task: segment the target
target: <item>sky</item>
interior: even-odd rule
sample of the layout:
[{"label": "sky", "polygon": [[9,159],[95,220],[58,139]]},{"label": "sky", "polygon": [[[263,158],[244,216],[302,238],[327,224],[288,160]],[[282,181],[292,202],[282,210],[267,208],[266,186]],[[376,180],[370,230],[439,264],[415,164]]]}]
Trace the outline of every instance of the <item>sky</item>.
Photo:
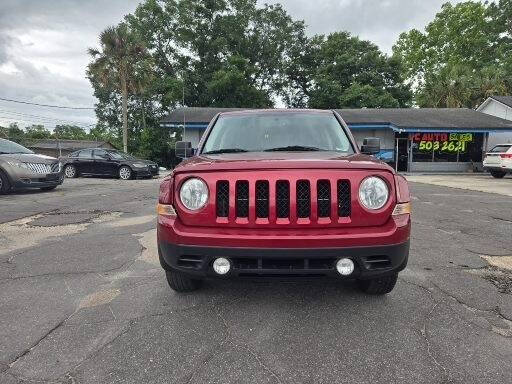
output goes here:
[{"label": "sky", "polygon": [[[73,107],[93,108],[96,100],[89,82],[84,76],[89,59],[86,48],[98,46],[98,34],[108,26],[118,24],[125,15],[134,11],[139,1],[126,0],[0,0],[0,98],[43,104]],[[385,53],[391,53],[392,46],[401,32],[414,28],[421,29],[432,19],[446,0],[258,0],[258,4],[269,3],[281,3],[294,19],[305,20],[309,34],[325,34],[339,30],[345,30],[376,43]],[[17,120],[23,126],[34,124],[42,124],[51,129],[57,124],[76,124],[87,128],[96,122],[94,109],[62,109],[20,104],[0,100],[0,125],[6,125]],[[461,0],[452,0],[455,4]]]}]

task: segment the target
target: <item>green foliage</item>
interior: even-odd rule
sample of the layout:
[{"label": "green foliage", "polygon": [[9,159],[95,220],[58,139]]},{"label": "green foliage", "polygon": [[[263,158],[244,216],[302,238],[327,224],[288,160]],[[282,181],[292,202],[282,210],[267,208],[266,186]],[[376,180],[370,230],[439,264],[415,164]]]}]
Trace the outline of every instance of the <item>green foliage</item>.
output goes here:
[{"label": "green foliage", "polygon": [[35,139],[48,139],[52,137],[52,133],[42,125],[35,125],[35,124],[25,128],[25,136],[26,138]]},{"label": "green foliage", "polygon": [[402,34],[393,48],[394,56],[402,62],[404,73],[409,82],[416,85],[416,101],[419,106],[426,107],[475,107],[492,94],[508,94],[512,92],[512,85],[510,75],[512,67],[511,43],[512,21],[512,0],[502,0],[496,3],[485,3],[469,1],[453,5],[445,3],[432,22],[427,25],[424,33],[414,29]]},{"label": "green foliage", "polygon": [[56,138],[62,139],[85,140],[88,138],[88,134],[83,128],[73,125],[56,125],[53,131],[53,136]]},{"label": "green foliage", "polygon": [[400,62],[383,54],[375,44],[352,36],[347,32],[337,32],[317,40],[317,52],[312,54],[314,69],[310,75],[313,81],[308,85],[310,89],[303,91],[310,96],[309,106],[316,108],[367,107],[407,107],[412,97],[408,87],[404,85],[401,76]]}]

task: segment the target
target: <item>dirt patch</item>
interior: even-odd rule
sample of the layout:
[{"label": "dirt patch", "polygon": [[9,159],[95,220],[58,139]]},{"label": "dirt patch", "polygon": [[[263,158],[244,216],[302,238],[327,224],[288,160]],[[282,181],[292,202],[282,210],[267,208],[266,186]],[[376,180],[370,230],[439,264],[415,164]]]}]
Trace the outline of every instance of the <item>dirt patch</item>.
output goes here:
[{"label": "dirt patch", "polygon": [[107,224],[111,227],[122,227],[138,225],[145,224],[156,220],[156,215],[144,215],[146,216],[129,217],[120,219]]},{"label": "dirt patch", "polygon": [[482,255],[481,257],[488,262],[490,266],[496,267],[503,270],[512,271],[512,256],[494,256]]},{"label": "dirt patch", "polygon": [[91,222],[96,219],[103,215],[110,213],[101,211],[94,210],[96,211],[87,211],[65,212],[54,212],[48,213],[40,217],[35,219],[27,224],[31,226],[50,227],[74,224],[79,224]]},{"label": "dirt patch", "polygon": [[120,294],[120,289],[111,289],[109,290],[105,290],[96,292],[89,295],[84,298],[80,301],[79,308],[87,308],[107,304],[109,303],[116,297]]},{"label": "dirt patch", "polygon": [[489,265],[488,267],[477,269],[470,269],[469,272],[479,276],[495,285],[500,293],[512,294],[512,256],[498,256],[484,255],[480,254],[479,256],[486,261]]},{"label": "dirt patch", "polygon": [[[112,212],[94,211],[94,213],[85,213],[93,216],[80,223],[66,223],[66,220],[62,221],[63,215],[54,212],[34,215],[6,223],[0,224],[0,237],[2,240],[2,247],[0,247],[0,255],[8,253],[17,250],[31,247],[49,238],[61,237],[78,233],[84,231],[88,225],[95,223],[100,223],[113,220],[121,215],[121,212]],[[57,224],[49,225],[56,217],[60,219]],[[33,225],[34,222],[40,224],[42,223],[46,225]],[[72,221],[76,221],[77,217],[72,217]],[[46,217],[51,216],[51,218]]]},{"label": "dirt patch", "polygon": [[159,265],[159,261],[158,254],[156,236],[156,228],[151,230],[140,234],[135,234],[138,238],[139,243],[142,247],[142,252],[138,259],[154,265]]}]

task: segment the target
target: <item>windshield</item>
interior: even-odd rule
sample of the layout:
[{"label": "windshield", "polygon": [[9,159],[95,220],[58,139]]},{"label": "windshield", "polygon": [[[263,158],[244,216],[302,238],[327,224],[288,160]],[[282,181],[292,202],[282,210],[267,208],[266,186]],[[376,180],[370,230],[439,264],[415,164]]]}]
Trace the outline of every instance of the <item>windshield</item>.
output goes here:
[{"label": "windshield", "polygon": [[512,146],[512,145],[498,145],[491,149],[490,153],[504,153],[508,151]]},{"label": "windshield", "polygon": [[266,112],[258,114],[252,113],[244,115],[226,115],[220,116],[211,131],[201,153],[284,151],[333,151],[348,154],[354,154],[352,146],[342,127],[333,114],[321,113],[285,113],[281,112],[273,113]]},{"label": "windshield", "polygon": [[107,151],[110,156],[114,159],[120,160],[125,159],[134,159],[134,157],[130,155],[123,152],[117,151]]},{"label": "windshield", "polygon": [[34,152],[14,142],[8,140],[2,139],[0,139],[0,154],[15,154],[19,153],[24,154],[33,154]]}]

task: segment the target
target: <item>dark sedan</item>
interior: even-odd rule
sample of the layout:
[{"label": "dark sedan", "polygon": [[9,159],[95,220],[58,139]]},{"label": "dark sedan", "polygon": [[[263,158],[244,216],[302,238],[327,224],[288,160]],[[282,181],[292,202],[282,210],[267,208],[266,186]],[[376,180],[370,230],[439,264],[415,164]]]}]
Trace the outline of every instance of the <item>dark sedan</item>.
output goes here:
[{"label": "dark sedan", "polygon": [[64,168],[64,173],[67,178],[75,178],[83,175],[106,176],[113,176],[125,180],[136,178],[148,178],[158,174],[159,168],[157,164],[148,160],[138,159],[130,155],[120,151],[100,148],[87,148],[71,153],[69,156],[61,158]]}]

